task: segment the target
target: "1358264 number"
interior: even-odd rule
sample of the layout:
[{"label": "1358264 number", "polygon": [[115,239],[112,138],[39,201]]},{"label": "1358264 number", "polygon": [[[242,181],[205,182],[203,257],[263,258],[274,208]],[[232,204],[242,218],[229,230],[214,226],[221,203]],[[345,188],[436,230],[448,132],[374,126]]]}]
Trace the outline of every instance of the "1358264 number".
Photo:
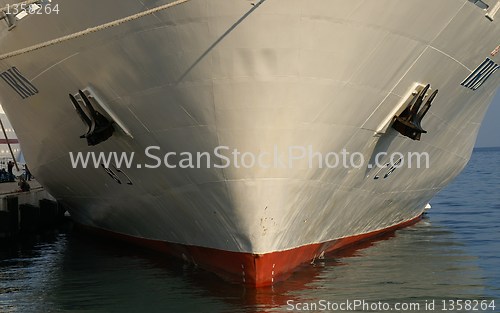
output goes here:
[{"label": "1358264 number", "polygon": [[32,15],[53,14],[59,14],[60,10],[59,8],[59,4],[45,3],[47,4],[37,3],[28,4],[24,3],[19,3],[15,4],[7,4],[5,13],[10,15],[17,15],[21,13]]},{"label": "1358264 number", "polygon": [[488,311],[495,311],[495,300],[464,300],[460,299],[456,300],[448,299],[450,300],[442,300],[442,311],[451,311],[455,312],[464,311],[470,312],[471,311],[479,311],[483,312]]}]

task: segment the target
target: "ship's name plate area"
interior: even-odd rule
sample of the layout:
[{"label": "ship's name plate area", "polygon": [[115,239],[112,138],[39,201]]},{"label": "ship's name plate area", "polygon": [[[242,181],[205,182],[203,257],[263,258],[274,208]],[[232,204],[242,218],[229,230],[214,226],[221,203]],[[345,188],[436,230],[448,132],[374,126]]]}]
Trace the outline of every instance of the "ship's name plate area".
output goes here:
[{"label": "ship's name plate area", "polygon": [[33,96],[39,92],[37,88],[25,77],[22,74],[16,67],[13,67],[1,73],[0,72],[0,76],[6,84],[10,87],[23,99]]},{"label": "ship's name plate area", "polygon": [[475,91],[485,83],[500,67],[499,65],[489,58],[485,58],[487,59],[473,71],[461,84],[463,86],[470,89]]}]

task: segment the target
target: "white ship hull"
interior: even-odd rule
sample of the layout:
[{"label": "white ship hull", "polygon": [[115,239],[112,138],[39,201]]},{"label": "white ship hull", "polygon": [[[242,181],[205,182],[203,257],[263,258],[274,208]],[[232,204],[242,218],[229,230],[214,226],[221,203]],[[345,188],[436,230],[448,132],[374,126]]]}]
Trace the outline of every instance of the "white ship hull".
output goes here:
[{"label": "white ship hull", "polygon": [[[33,86],[21,91],[0,80],[0,100],[15,128],[31,171],[52,195],[70,207],[71,216],[81,224],[167,250],[214,271],[257,286],[271,284],[299,264],[352,241],[416,221],[431,198],[463,169],[469,158],[484,115],[500,81],[494,73],[475,91],[460,84],[487,58],[498,64],[498,56],[489,55],[498,45],[499,23],[485,18],[485,12],[466,0],[418,1],[397,1],[269,0],[260,2],[224,0],[195,0],[68,40],[48,41],[166,4],[159,0],[143,8],[139,2],[118,5],[113,1],[87,1],[61,0],[59,14],[29,16],[17,22],[14,29],[0,28],[0,73],[15,67]],[[378,152],[428,152],[431,163],[430,169],[400,168],[385,179],[374,179],[381,169],[309,168],[303,163],[291,168],[253,168],[149,169],[133,167],[124,170],[120,185],[103,168],[72,168],[69,152],[136,152],[134,164],[152,164],[143,153],[148,146],[160,146],[162,152],[206,152],[220,146],[251,152],[281,150],[291,146],[310,147],[319,152],[360,151],[368,161]],[[417,84],[429,84],[440,91],[422,125],[428,131],[419,142],[410,139],[383,124],[392,119],[398,106]],[[93,91],[116,120],[114,135],[93,147],[78,136],[86,131],[67,94],[76,94],[80,88]],[[18,51],[45,41],[43,47]]]}]

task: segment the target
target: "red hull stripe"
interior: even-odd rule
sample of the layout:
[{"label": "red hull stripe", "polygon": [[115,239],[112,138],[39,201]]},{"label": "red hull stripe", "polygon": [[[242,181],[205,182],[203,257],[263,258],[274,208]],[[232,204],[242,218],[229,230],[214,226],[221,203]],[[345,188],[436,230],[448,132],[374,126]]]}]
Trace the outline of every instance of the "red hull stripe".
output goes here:
[{"label": "red hull stripe", "polygon": [[412,225],[421,220],[421,215],[391,227],[368,233],[339,239],[317,244],[312,244],[288,250],[262,254],[257,254],[227,251],[209,248],[177,244],[161,241],[134,237],[96,228],[80,225],[83,229],[93,233],[129,242],[135,245],[142,246],[183,259],[215,273],[223,278],[232,282],[240,283],[254,287],[262,287],[271,285],[276,282],[287,279],[296,268],[303,263],[310,262],[324,253],[337,251],[389,232]]},{"label": "red hull stripe", "polygon": [[6,143],[13,144],[17,144],[19,143],[18,139],[7,139],[9,140],[4,139],[0,139],[0,144],[8,144]]}]

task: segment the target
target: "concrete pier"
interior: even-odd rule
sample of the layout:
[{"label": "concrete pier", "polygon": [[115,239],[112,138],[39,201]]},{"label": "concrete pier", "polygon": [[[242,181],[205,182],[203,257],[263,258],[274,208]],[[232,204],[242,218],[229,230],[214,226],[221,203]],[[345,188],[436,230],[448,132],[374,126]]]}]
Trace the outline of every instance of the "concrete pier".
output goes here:
[{"label": "concrete pier", "polygon": [[20,235],[29,234],[34,234],[52,229],[61,224],[64,218],[65,209],[57,203],[53,197],[34,179],[29,182],[31,189],[28,191],[21,191],[17,182],[12,182],[0,183],[0,239],[6,239],[15,238]]}]

